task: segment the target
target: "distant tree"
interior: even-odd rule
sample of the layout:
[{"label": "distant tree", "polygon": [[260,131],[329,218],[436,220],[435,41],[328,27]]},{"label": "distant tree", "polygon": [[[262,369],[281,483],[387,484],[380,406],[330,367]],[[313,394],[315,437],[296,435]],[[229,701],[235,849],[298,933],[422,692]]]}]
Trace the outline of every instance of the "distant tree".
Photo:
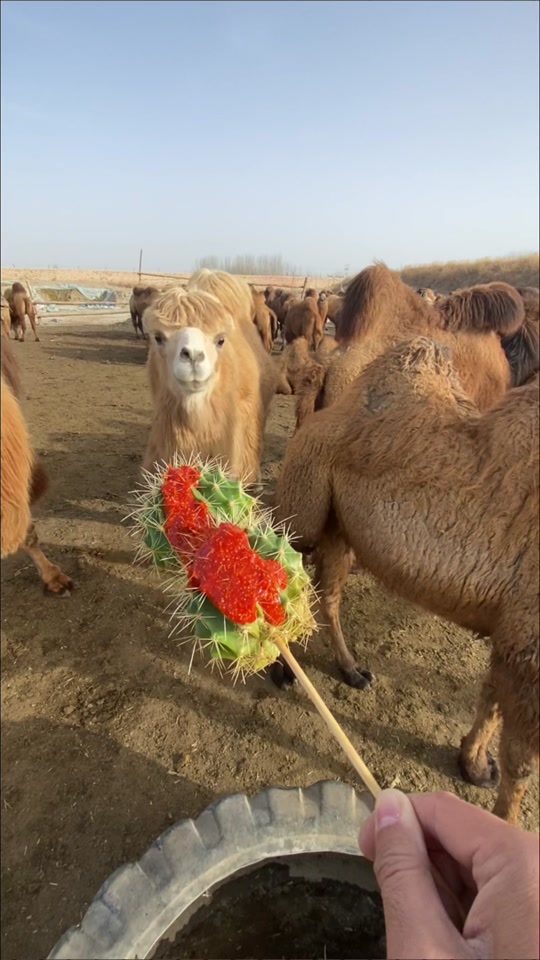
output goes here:
[{"label": "distant tree", "polygon": [[201,258],[196,262],[196,269],[205,268],[215,270],[223,270],[233,274],[249,276],[295,276],[303,274],[296,266],[283,261],[282,256],[277,254],[256,256],[245,254],[232,257],[219,258],[214,255],[208,255]]}]

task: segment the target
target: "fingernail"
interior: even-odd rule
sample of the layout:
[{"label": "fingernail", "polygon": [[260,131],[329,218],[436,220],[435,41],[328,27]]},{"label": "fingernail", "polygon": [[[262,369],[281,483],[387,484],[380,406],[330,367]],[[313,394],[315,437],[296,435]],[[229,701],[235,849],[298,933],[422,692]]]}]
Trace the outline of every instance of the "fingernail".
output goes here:
[{"label": "fingernail", "polygon": [[389,789],[381,792],[376,802],[375,811],[375,823],[377,832],[389,826],[394,825],[402,820],[407,815],[408,809],[408,801],[404,794],[397,790],[393,789]]}]

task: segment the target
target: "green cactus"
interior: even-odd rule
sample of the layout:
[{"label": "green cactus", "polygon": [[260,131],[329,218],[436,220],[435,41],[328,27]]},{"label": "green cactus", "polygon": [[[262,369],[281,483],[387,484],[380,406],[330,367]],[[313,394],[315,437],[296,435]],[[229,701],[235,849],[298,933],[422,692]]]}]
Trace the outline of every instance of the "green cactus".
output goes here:
[{"label": "green cactus", "polygon": [[[245,529],[251,548],[264,558],[278,561],[287,573],[287,586],[280,595],[288,619],[278,627],[267,623],[261,608],[254,623],[241,626],[229,620],[203,594],[188,588],[183,562],[168,541],[165,531],[165,515],[161,489],[168,467],[161,468],[155,476],[148,476],[147,488],[138,495],[138,507],[132,516],[136,516],[140,558],[150,558],[159,569],[168,568],[175,572],[168,589],[177,596],[178,604],[173,617],[177,627],[189,625],[191,635],[199,646],[208,652],[211,661],[218,663],[228,662],[237,676],[259,672],[277,659],[279,652],[271,638],[279,636],[284,643],[305,642],[316,626],[311,612],[315,596],[309,577],[304,569],[301,555],[291,546],[285,531],[274,529],[255,498],[246,493],[241,482],[230,479],[219,465],[189,462],[185,464],[196,467],[201,473],[197,487],[192,488],[194,498],[205,503],[217,524],[228,522]],[[173,467],[185,465],[181,460],[175,460]]]}]

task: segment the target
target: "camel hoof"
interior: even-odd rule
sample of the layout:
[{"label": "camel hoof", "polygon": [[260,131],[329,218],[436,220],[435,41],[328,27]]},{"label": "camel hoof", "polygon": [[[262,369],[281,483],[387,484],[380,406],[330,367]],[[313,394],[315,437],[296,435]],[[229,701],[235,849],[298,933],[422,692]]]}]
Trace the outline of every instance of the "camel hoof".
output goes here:
[{"label": "camel hoof", "polygon": [[270,677],[275,686],[279,689],[284,690],[290,689],[297,682],[294,674],[286,663],[280,658],[270,667]]},{"label": "camel hoof", "polygon": [[490,789],[497,788],[500,782],[500,769],[497,761],[488,751],[486,755],[486,760],[485,764],[477,764],[466,761],[461,751],[458,758],[458,764],[460,772],[464,780],[478,787]]},{"label": "camel hoof", "polygon": [[367,670],[360,670],[355,667],[351,668],[340,668],[346,683],[352,687],[361,690],[369,688],[375,680],[374,674]]},{"label": "camel hoof", "polygon": [[74,581],[70,578],[62,573],[59,572],[53,579],[46,583],[44,583],[44,592],[47,596],[55,598],[69,598],[75,587]]}]

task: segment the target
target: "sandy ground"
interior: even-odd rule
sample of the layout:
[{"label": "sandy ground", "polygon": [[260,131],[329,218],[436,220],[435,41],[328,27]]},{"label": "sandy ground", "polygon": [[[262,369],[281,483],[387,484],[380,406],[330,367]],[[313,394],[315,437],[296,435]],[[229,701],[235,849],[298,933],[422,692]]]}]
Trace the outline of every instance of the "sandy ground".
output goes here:
[{"label": "sandy ground", "polygon": [[[32,566],[22,553],[2,563],[2,776],[3,780],[2,935],[4,960],[36,960],[44,957],[67,927],[78,922],[102,882],[119,866],[139,855],[172,822],[198,814],[217,797],[242,790],[253,794],[267,785],[307,785],[325,777],[354,781],[354,776],[302,691],[279,692],[263,677],[235,687],[198,662],[188,674],[189,650],[170,639],[166,602],[152,573],[132,566],[133,547],[122,521],[129,492],[134,488],[148,430],[150,409],[144,369],[145,348],[127,324],[113,327],[40,327],[41,343],[15,344],[27,393],[24,408],[37,447],[49,470],[52,487],[38,514],[38,529],[45,551],[75,579],[79,589],[67,600],[45,599]],[[465,632],[386,596],[372,581],[356,575],[348,582],[343,611],[344,628],[360,662],[375,673],[378,681],[370,692],[358,693],[341,682],[322,631],[301,658],[320,691],[383,785],[398,785],[406,790],[447,789],[489,808],[494,795],[465,785],[456,772],[456,747],[470,724],[478,683],[487,662],[486,646]],[[264,477],[272,489],[293,422],[293,399],[277,396],[265,436]],[[536,779],[523,805],[523,824],[538,828],[538,792]]]}]

